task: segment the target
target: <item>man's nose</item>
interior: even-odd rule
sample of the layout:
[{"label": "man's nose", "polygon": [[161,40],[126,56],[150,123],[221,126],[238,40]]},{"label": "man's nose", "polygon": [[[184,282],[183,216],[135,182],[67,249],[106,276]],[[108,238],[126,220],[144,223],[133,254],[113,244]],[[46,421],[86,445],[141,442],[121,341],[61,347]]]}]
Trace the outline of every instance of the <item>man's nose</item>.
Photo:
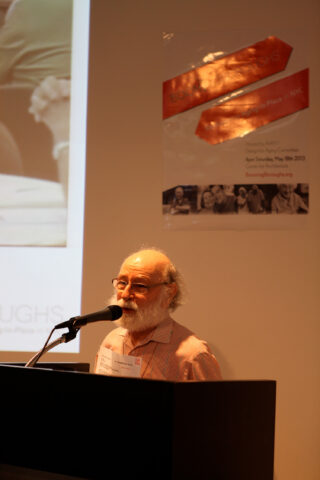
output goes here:
[{"label": "man's nose", "polygon": [[129,284],[127,284],[125,288],[120,292],[121,294],[121,298],[127,299],[128,298],[132,297],[133,295],[131,288],[131,285]]}]

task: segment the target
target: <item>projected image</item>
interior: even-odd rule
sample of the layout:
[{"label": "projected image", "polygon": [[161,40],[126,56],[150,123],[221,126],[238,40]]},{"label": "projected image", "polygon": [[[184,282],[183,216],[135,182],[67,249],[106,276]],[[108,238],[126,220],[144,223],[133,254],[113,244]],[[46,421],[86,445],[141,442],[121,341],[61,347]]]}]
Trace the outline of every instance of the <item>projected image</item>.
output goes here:
[{"label": "projected image", "polygon": [[169,215],[194,214],[198,215],[207,214],[211,215],[216,214],[260,214],[306,214],[309,210],[309,184],[230,184],[226,185],[208,184],[206,185],[180,185],[167,190],[163,192],[163,215]]},{"label": "projected image", "polygon": [[14,0],[1,3],[0,28],[0,245],[31,246],[67,246],[67,216],[68,194],[70,101],[71,79],[73,2],[69,0]]},{"label": "projected image", "polygon": [[[0,266],[0,351],[18,352],[36,352],[42,347],[54,325],[81,313],[81,294],[86,151],[86,126],[90,0],[1,0],[0,5]],[[79,351],[80,339],[76,339],[56,349],[74,354]]]}]

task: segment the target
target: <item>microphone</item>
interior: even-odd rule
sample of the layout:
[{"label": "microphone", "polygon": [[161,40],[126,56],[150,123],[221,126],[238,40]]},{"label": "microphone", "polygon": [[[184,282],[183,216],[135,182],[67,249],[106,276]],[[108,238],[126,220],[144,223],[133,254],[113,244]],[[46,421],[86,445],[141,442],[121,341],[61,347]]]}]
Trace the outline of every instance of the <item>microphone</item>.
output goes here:
[{"label": "microphone", "polygon": [[59,324],[55,326],[55,329],[59,329],[69,327],[79,328],[89,323],[105,320],[109,320],[113,321],[116,320],[122,316],[122,308],[117,305],[111,305],[102,310],[92,313],[85,315],[73,317],[66,321]]}]

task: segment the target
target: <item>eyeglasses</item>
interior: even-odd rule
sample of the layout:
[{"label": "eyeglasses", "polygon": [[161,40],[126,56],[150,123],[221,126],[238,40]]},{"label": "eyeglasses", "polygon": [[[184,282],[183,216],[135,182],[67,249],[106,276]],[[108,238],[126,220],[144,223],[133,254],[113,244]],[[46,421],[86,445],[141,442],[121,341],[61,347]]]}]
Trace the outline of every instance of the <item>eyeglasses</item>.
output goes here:
[{"label": "eyeglasses", "polygon": [[[130,286],[130,290],[134,293],[142,294],[146,294],[151,288],[162,285],[166,285],[169,283],[167,282],[161,282],[163,283],[159,283],[151,285],[147,285],[140,283],[131,283]],[[115,278],[111,280],[113,285],[118,291],[124,291],[129,284],[129,282]]]}]

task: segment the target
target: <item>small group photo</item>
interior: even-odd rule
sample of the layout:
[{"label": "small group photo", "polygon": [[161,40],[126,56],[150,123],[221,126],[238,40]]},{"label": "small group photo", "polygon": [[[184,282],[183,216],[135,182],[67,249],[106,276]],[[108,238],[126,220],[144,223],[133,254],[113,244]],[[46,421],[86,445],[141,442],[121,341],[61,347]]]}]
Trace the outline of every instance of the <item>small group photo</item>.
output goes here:
[{"label": "small group photo", "polygon": [[309,210],[309,184],[305,183],[298,184],[236,184],[220,185],[216,184],[200,185],[179,185],[167,190],[163,191],[163,214],[177,215],[186,214],[254,214],[306,214]]}]

